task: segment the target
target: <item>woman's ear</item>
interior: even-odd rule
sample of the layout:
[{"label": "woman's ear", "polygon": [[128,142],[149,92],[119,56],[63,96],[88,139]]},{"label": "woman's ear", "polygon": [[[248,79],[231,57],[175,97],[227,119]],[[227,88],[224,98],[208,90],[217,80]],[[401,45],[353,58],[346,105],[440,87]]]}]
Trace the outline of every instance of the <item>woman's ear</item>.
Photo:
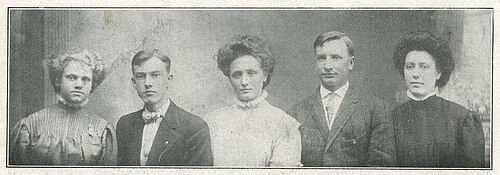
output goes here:
[{"label": "woman's ear", "polygon": [[442,74],[440,73],[442,72],[438,72],[436,79],[437,80],[439,80]]}]

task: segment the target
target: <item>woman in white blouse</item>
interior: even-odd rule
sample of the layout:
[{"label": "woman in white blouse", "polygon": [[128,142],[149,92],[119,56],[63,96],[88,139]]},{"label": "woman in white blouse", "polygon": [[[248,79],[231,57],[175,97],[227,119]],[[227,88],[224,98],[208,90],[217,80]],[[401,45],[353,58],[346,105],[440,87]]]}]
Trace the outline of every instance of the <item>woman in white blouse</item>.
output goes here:
[{"label": "woman in white blouse", "polygon": [[274,166],[287,167],[300,166],[301,146],[300,134],[298,129],[300,125],[296,120],[281,110],[273,106],[266,101],[267,93],[264,89],[269,82],[274,68],[274,60],[267,44],[261,39],[254,36],[245,35],[239,36],[219,50],[217,57],[218,67],[229,79],[235,93],[236,98],[234,104],[222,108],[209,113],[205,118],[210,128],[211,139],[215,166]]}]

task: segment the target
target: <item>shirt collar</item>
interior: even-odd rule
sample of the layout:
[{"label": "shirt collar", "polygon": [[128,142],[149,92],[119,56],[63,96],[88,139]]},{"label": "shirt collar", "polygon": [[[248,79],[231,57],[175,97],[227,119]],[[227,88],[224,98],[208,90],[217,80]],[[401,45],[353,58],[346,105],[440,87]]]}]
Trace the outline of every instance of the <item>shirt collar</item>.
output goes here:
[{"label": "shirt collar", "polygon": [[[344,97],[349,86],[349,81],[347,81],[343,86],[334,91],[333,93],[342,98]],[[322,99],[323,99],[329,95],[329,94],[333,92],[329,90],[323,87],[323,85],[321,85],[320,88],[320,94]]]},{"label": "shirt collar", "polygon": [[432,92],[422,97],[417,97],[412,94],[408,89],[407,92],[407,96],[411,99],[415,100],[416,101],[422,101],[432,96],[437,94],[438,92],[438,88],[435,88]]},{"label": "shirt collar", "polygon": [[148,110],[145,106],[144,109],[144,113],[157,113],[163,116],[166,112],[167,111],[170,104],[170,99],[167,99],[167,101],[161,108],[156,111],[150,112],[152,111],[148,111]]}]

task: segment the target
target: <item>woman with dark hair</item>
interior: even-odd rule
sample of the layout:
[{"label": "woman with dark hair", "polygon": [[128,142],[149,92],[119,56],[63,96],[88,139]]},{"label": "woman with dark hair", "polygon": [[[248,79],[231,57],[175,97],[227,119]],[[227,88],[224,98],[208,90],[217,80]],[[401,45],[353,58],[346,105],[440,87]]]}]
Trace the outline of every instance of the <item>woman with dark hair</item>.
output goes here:
[{"label": "woman with dark hair", "polygon": [[409,33],[397,46],[393,57],[396,69],[404,76],[408,90],[407,95],[411,100],[393,109],[393,115],[395,131],[396,155],[396,162],[398,166],[409,167],[484,167],[484,137],[481,123],[477,114],[460,105],[437,96],[438,90],[446,85],[455,66],[449,46],[428,32],[418,32]]},{"label": "woman with dark hair", "polygon": [[283,111],[273,106],[266,101],[267,93],[264,89],[270,81],[274,66],[274,60],[267,44],[260,38],[253,36],[246,35],[237,37],[231,42],[219,50],[217,57],[218,68],[228,77],[236,96],[234,104],[219,109],[208,114],[205,118],[209,126],[211,138],[215,166],[284,166],[289,167],[296,166],[300,166],[301,146],[300,134],[298,129],[300,125],[297,121]]},{"label": "woman with dark hair", "polygon": [[47,60],[50,78],[59,103],[47,107],[24,118],[16,125],[14,130],[10,133],[9,160],[9,164],[30,165],[84,165],[88,166],[103,165],[116,165],[116,135],[114,129],[110,123],[85,108],[90,94],[104,79],[104,65],[100,57],[94,52],[85,49],[83,50],[76,50],[60,55],[52,57]]}]

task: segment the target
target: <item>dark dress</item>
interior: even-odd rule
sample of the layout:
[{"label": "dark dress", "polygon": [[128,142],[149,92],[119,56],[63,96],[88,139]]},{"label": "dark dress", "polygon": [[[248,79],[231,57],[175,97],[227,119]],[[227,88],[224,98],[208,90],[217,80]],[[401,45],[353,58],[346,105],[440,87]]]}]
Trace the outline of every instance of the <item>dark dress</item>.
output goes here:
[{"label": "dark dress", "polygon": [[462,106],[434,95],[422,101],[411,100],[397,107],[393,111],[395,132],[396,154],[396,165],[403,167],[484,167],[484,156],[485,152],[483,131],[481,123],[478,116],[473,112],[468,110]]}]

